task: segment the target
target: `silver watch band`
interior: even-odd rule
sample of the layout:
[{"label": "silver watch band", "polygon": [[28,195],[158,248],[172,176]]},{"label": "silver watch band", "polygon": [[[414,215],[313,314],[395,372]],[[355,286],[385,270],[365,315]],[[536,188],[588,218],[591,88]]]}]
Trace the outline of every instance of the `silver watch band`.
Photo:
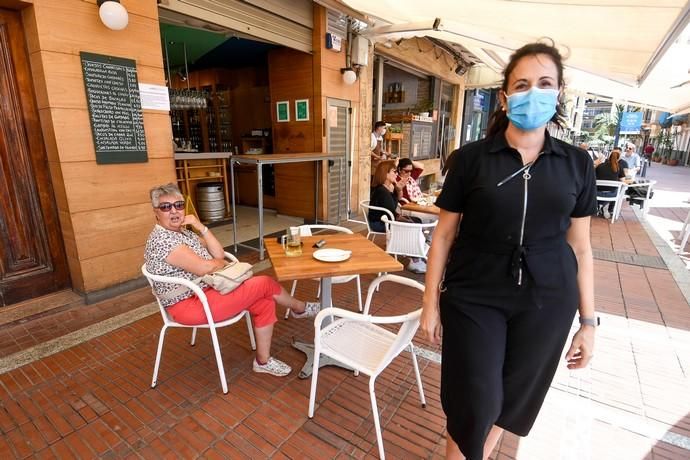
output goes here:
[{"label": "silver watch band", "polygon": [[600,319],[597,315],[597,317],[589,317],[591,318],[583,317],[579,317],[579,323],[582,325],[586,325],[594,327],[596,327],[600,325]]}]

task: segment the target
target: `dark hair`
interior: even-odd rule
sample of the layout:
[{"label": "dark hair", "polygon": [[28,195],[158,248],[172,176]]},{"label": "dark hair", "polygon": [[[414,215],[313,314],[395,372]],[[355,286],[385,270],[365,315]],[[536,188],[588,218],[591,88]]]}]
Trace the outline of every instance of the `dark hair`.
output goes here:
[{"label": "dark hair", "polygon": [[382,121],[376,121],[374,125],[374,130],[375,130],[381,127],[385,127],[386,125],[386,123]]},{"label": "dark hair", "polygon": [[[559,89],[564,87],[563,70],[563,59],[560,53],[553,44],[548,44],[540,42],[536,42],[525,45],[514,52],[511,56],[509,62],[505,68],[503,74],[503,80],[501,88],[505,94],[507,92],[509,77],[521,59],[528,56],[536,56],[542,54],[547,56],[553,61],[557,68]],[[491,116],[487,132],[488,137],[503,132],[507,128],[509,121],[506,113],[500,105]],[[560,126],[564,126],[565,114],[564,101],[559,100],[556,112],[550,121],[555,123]]]},{"label": "dark hair", "polygon": [[388,173],[391,169],[395,169],[395,160],[386,160],[380,162],[377,167],[373,175],[371,187],[374,188],[385,183]]},{"label": "dark hair", "polygon": [[618,173],[619,169],[620,151],[620,149],[616,148],[614,148],[611,153],[609,157],[610,166],[613,172]]},{"label": "dark hair", "polygon": [[400,158],[398,161],[397,171],[402,171],[405,167],[413,165],[412,159],[408,158]]}]

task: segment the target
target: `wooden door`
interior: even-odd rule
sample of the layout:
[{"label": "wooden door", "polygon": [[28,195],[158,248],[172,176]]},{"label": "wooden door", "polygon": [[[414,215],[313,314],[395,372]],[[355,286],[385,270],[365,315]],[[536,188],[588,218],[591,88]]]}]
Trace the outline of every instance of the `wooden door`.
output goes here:
[{"label": "wooden door", "polygon": [[69,286],[69,275],[48,166],[48,162],[43,143],[21,20],[19,13],[0,8],[0,307],[49,293]]}]

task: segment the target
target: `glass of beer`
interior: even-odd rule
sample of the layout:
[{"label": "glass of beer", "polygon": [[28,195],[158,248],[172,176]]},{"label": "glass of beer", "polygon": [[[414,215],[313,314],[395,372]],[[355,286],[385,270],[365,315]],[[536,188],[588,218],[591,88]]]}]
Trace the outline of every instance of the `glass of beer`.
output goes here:
[{"label": "glass of beer", "polygon": [[299,227],[290,227],[287,233],[281,237],[281,242],[286,255],[286,256],[291,257],[296,257],[302,255],[302,249],[301,236],[299,231]]}]

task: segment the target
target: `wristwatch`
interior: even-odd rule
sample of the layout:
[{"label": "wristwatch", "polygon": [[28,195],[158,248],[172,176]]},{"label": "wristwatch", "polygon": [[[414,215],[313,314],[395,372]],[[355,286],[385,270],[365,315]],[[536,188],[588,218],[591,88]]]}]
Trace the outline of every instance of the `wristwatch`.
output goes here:
[{"label": "wristwatch", "polygon": [[596,316],[598,317],[579,317],[579,322],[581,325],[585,325],[589,326],[596,327],[600,325],[600,317]]}]

